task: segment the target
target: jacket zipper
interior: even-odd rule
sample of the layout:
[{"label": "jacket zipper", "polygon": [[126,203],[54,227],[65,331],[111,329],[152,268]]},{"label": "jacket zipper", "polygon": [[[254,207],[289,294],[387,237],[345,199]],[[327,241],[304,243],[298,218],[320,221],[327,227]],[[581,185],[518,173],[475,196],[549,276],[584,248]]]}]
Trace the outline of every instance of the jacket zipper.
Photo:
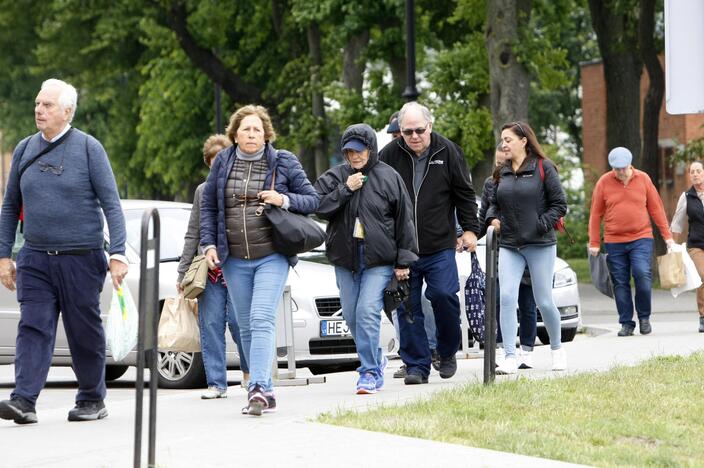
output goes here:
[{"label": "jacket zipper", "polygon": [[250,259],[250,254],[248,242],[247,229],[247,213],[246,215],[247,201],[248,185],[251,178],[252,167],[253,163],[249,161],[249,166],[247,178],[245,182],[244,193],[245,199],[243,203],[243,229],[245,244],[247,255],[246,259]]},{"label": "jacket zipper", "polygon": [[415,165],[416,163],[414,158],[405,148],[401,147],[402,150],[408,155],[411,160],[412,166],[412,184],[414,195],[414,217],[413,221],[415,230],[416,238],[416,247],[419,253],[420,252],[419,243],[419,237],[417,221],[417,211],[418,193],[429,171],[430,163],[434,157],[440,152],[445,149],[444,145],[443,147],[439,149],[429,156],[428,161],[425,172],[422,179],[417,191],[413,182],[415,175]]}]

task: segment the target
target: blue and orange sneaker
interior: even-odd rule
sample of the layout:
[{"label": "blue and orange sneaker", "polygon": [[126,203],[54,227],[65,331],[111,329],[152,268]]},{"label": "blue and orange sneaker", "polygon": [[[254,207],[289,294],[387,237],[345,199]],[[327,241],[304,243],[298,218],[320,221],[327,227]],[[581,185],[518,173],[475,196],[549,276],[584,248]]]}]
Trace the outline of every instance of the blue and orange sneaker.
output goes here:
[{"label": "blue and orange sneaker", "polygon": [[361,374],[357,382],[356,389],[356,394],[372,394],[376,393],[377,389],[376,385],[376,380],[374,376],[371,372],[366,372]]}]

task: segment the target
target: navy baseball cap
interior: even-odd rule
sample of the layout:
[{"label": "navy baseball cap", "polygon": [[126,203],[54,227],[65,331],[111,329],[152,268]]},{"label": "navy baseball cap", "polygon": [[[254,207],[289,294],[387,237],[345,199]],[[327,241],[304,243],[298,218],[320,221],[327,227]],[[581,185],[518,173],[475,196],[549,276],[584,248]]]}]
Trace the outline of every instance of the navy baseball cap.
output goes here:
[{"label": "navy baseball cap", "polygon": [[343,152],[347,150],[352,150],[356,152],[361,152],[368,148],[366,144],[360,139],[356,138],[352,138],[345,142],[342,148]]},{"label": "navy baseball cap", "polygon": [[386,133],[392,134],[393,133],[400,133],[400,125],[399,127],[398,119],[393,119],[388,125],[388,127],[386,131]]}]

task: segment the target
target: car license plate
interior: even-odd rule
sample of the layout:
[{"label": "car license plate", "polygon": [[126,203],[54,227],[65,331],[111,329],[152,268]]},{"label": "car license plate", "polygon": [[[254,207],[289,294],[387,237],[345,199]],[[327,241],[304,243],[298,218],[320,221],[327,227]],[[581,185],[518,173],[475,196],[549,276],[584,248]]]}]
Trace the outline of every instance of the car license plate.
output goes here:
[{"label": "car license plate", "polygon": [[345,320],[321,320],[320,325],[320,337],[341,336],[350,336],[351,334],[348,326]]}]

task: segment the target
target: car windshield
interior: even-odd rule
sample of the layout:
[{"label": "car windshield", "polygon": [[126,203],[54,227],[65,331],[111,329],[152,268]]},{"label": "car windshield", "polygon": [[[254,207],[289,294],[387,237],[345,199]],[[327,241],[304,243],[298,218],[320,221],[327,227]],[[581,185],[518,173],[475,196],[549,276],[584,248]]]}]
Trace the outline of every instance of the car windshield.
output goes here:
[{"label": "car windshield", "polygon": [[[187,208],[158,208],[160,223],[160,257],[161,261],[174,261],[178,260],[182,252],[184,243],[184,238],[187,228],[191,210]],[[141,246],[141,221],[144,210],[140,209],[129,209],[124,211],[126,223],[127,239],[127,243],[139,254]],[[151,237],[151,228],[149,234]]]}]

